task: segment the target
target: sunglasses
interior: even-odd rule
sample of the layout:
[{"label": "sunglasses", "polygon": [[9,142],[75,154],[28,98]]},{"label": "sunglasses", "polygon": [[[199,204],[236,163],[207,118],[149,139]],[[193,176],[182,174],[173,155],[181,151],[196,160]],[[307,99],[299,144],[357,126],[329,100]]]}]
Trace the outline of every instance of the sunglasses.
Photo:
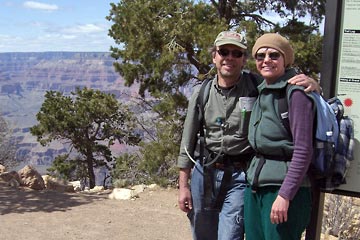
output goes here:
[{"label": "sunglasses", "polygon": [[237,58],[241,58],[244,54],[245,53],[239,50],[235,50],[229,51],[231,50],[224,48],[220,48],[222,49],[217,50],[218,54],[222,57],[226,57],[230,54],[233,56],[231,57]]},{"label": "sunglasses", "polygon": [[269,53],[256,53],[255,55],[255,59],[258,61],[263,61],[266,57],[267,54],[268,56],[271,60],[278,60],[280,58],[281,54],[278,52],[271,52]]}]

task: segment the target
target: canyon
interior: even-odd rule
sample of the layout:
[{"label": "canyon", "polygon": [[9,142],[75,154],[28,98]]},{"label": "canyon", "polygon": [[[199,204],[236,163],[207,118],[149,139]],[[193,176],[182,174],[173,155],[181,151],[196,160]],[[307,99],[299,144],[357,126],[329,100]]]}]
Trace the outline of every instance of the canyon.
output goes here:
[{"label": "canyon", "polygon": [[[130,87],[125,86],[122,77],[114,69],[113,64],[116,60],[112,58],[108,52],[13,52],[9,53],[0,53],[0,114],[7,122],[11,130],[17,146],[17,160],[28,164],[47,167],[56,156],[67,151],[63,143],[55,142],[45,147],[41,146],[31,134],[28,129],[36,124],[36,115],[42,105],[46,91],[52,90],[61,92],[65,95],[74,91],[77,87],[81,88],[86,87],[114,94],[119,101],[125,103],[138,96],[138,85],[135,84]],[[127,146],[117,146],[117,151],[122,152],[127,150]]]}]

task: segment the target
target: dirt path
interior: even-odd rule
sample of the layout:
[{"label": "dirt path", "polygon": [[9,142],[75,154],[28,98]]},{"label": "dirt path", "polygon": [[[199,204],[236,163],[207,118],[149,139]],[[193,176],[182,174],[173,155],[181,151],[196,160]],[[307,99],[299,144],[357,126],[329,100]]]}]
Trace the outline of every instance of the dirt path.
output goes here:
[{"label": "dirt path", "polygon": [[190,240],[191,236],[186,215],[180,211],[177,205],[177,189],[166,189],[146,190],[135,200],[108,200],[108,192],[101,194],[87,194],[79,193],[69,194],[46,191],[37,191],[22,189],[13,189],[5,186],[4,183],[0,183],[0,240],[26,239],[31,240],[37,240],[41,239],[52,240],[132,240],[136,239],[143,240]]}]

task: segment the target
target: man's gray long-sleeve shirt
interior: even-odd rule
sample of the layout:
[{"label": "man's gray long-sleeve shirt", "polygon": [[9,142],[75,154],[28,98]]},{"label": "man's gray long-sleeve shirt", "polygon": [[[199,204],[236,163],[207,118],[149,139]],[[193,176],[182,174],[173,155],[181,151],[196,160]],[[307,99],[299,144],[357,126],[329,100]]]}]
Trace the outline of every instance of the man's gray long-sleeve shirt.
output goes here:
[{"label": "man's gray long-sleeve shirt", "polygon": [[[230,89],[221,89],[217,83],[217,77],[212,81],[208,100],[205,105],[204,110],[205,140],[206,149],[216,153],[221,152],[230,155],[244,155],[254,152],[250,146],[247,138],[249,119],[253,103],[258,95],[257,89],[258,79],[254,76],[250,77],[249,73],[244,73],[236,85]],[[193,159],[194,153],[197,146],[197,135],[199,131],[200,124],[197,103],[200,87],[197,87],[194,91],[189,101],[188,109],[184,127],[177,166],[180,168],[190,168],[193,164],[189,158],[185,150],[186,149]]]}]

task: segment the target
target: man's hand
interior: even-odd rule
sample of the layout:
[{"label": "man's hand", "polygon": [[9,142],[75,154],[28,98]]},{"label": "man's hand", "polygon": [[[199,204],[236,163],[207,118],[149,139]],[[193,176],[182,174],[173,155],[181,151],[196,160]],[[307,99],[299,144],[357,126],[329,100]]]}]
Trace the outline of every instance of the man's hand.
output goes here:
[{"label": "man's hand", "polygon": [[191,169],[180,169],[179,176],[179,199],[178,197],[179,208],[183,211],[187,213],[192,209],[192,201],[191,194],[188,182],[189,180]]},{"label": "man's hand", "polygon": [[190,189],[186,187],[184,187],[179,189],[179,200],[178,198],[179,207],[181,210],[187,213],[192,209],[192,201],[191,196]]},{"label": "man's hand", "polygon": [[320,95],[322,91],[320,86],[318,82],[315,80],[303,74],[298,74],[300,75],[297,75],[288,80],[288,83],[295,85],[299,85],[305,87],[304,91],[307,92],[317,91]]}]

